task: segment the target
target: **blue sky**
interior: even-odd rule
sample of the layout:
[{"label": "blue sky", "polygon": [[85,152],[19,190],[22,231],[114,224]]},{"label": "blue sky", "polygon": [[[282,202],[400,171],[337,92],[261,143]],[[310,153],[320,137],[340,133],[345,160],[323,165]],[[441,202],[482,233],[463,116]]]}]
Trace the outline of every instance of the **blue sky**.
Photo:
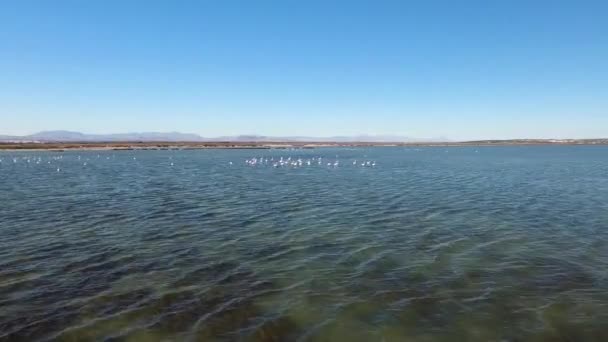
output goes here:
[{"label": "blue sky", "polygon": [[27,134],[42,130],[63,129],[94,133],[145,131],[180,131],[212,136],[243,134],[327,136],[361,134],[391,134],[422,138],[443,137],[454,139],[549,137],[608,137],[608,1],[235,1],[79,1],[0,1],[0,134]]}]

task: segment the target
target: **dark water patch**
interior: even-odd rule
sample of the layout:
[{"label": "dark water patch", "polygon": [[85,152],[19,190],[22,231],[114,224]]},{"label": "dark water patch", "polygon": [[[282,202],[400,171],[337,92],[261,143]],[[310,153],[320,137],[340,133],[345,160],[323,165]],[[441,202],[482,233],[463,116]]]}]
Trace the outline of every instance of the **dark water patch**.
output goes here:
[{"label": "dark water patch", "polygon": [[238,263],[227,261],[222,261],[220,262],[214,262],[188,272],[179,279],[173,283],[173,286],[180,287],[202,283],[206,284],[213,281],[221,276],[233,271],[239,267]]},{"label": "dark water patch", "polygon": [[153,330],[160,331],[167,333],[176,333],[185,332],[195,325],[198,320],[207,313],[213,310],[223,302],[224,298],[209,298],[205,300],[193,298],[189,301],[183,302],[179,307],[175,307],[170,310],[164,312],[155,318],[156,322],[148,327]]},{"label": "dark water patch", "polygon": [[[133,220],[133,219],[129,214],[120,212],[120,208],[113,208],[111,209],[106,209],[103,211],[98,212],[89,216],[87,222],[92,226],[105,226],[109,224],[126,223]],[[68,213],[74,211],[68,209]]]},{"label": "dark water patch", "polygon": [[287,251],[291,247],[283,245],[279,243],[268,244],[257,249],[253,249],[249,252],[251,256],[254,260],[266,258],[271,257],[274,255],[279,255]]},{"label": "dark water patch", "polygon": [[161,271],[170,269],[171,265],[161,258],[157,260],[150,260],[143,257],[133,266],[133,270],[138,274],[146,275],[148,273]]},{"label": "dark water patch", "polygon": [[196,338],[201,340],[217,338],[224,339],[234,339],[238,336],[237,332],[253,325],[256,319],[263,315],[260,309],[255,305],[251,299],[247,298],[233,300],[229,302],[219,310],[212,311],[212,313],[208,315],[201,321],[196,330]]},{"label": "dark water patch", "polygon": [[301,329],[296,322],[288,317],[282,316],[277,318],[266,320],[258,327],[254,331],[246,340],[258,342],[271,342],[294,341],[302,334]]},{"label": "dark water patch", "polygon": [[217,283],[225,286],[230,285],[230,286],[234,285],[241,286],[251,283],[252,280],[255,279],[255,273],[250,270],[241,268],[233,271],[218,278]]},{"label": "dark water patch", "polygon": [[531,341],[546,342],[570,342],[579,341],[600,342],[608,340],[608,333],[603,326],[580,324],[563,323],[561,324],[556,324],[547,330],[537,334],[530,338]]},{"label": "dark water patch", "polygon": [[601,283],[593,273],[582,266],[575,263],[547,257],[537,257],[524,261],[525,267],[517,268],[512,268],[504,270],[502,276],[504,276],[512,281],[517,281],[514,285],[519,287],[523,294],[528,295],[533,295],[535,294],[547,296],[553,295],[574,290],[597,289],[601,289]]},{"label": "dark water patch", "polygon": [[110,252],[103,252],[88,258],[68,264],[62,271],[66,273],[81,273],[85,274],[108,270],[112,270],[121,267],[127,267],[137,259],[134,256],[130,255],[115,257],[115,254]]},{"label": "dark water patch", "polygon": [[[205,321],[205,332],[209,329],[216,332],[221,330],[223,335],[238,328],[230,324],[236,324],[239,329],[260,313],[252,301],[254,297],[266,291],[274,288],[273,282],[266,280],[257,279],[253,272],[243,269],[232,269],[234,265],[226,264],[218,264],[206,268],[208,272],[225,273],[223,277],[220,276],[216,284],[208,285],[209,289],[199,293],[188,291],[163,296],[158,302],[153,304],[159,311],[156,321],[150,328],[156,331],[171,332],[184,332],[195,326],[201,320]],[[186,282],[186,278],[182,278],[179,283],[183,286]],[[233,328],[224,330],[223,325],[228,325]],[[209,277],[209,273],[205,273],[205,277]],[[236,322],[231,321],[236,318]]]},{"label": "dark water patch", "polygon": [[67,309],[63,309],[56,311],[42,314],[31,312],[15,318],[7,322],[0,323],[0,340],[13,341],[33,341],[43,339],[48,337],[52,334],[59,331],[64,327],[70,326],[76,322],[79,315],[78,311],[73,311]]},{"label": "dark water patch", "polygon": [[83,268],[91,264],[97,264],[105,262],[114,257],[121,254],[122,250],[118,248],[114,247],[109,247],[98,251],[94,250],[88,250],[87,255],[81,256],[80,260],[73,261],[66,264],[62,269],[63,272],[69,272],[76,269]]},{"label": "dark water patch", "polygon": [[148,289],[139,289],[124,293],[106,293],[92,298],[85,301],[81,309],[80,310],[83,315],[95,317],[102,317],[116,314],[123,311],[144,301],[153,295],[153,292]]},{"label": "dark water patch", "polygon": [[[33,252],[36,254],[43,255],[47,257],[53,257],[59,255],[68,251],[73,245],[65,241],[54,241],[45,243],[43,247],[36,247]],[[38,246],[37,242],[35,245]]]}]

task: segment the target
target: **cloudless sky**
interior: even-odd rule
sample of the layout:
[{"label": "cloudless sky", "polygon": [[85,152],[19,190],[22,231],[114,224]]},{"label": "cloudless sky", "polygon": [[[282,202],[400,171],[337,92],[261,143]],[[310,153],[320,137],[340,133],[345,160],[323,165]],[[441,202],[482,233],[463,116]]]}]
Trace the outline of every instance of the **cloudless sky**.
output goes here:
[{"label": "cloudless sky", "polygon": [[244,1],[72,0],[0,0],[0,134],[27,134],[42,130],[66,129],[91,133],[114,133],[144,131],[179,131],[211,136],[241,134],[330,136],[334,135],[387,134],[424,138],[445,137],[456,140],[489,138],[608,137],[608,1],[465,1],[312,1]]}]

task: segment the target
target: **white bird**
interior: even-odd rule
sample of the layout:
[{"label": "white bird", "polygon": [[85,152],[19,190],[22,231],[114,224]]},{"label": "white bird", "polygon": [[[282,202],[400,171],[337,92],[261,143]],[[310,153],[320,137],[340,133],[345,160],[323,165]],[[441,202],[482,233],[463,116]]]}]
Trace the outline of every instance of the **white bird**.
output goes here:
[{"label": "white bird", "polygon": [[372,162],[371,166],[374,167],[376,166],[376,162],[374,162],[376,161]]},{"label": "white bird", "polygon": [[174,166],[174,163],[172,162],[171,161],[170,166]]},{"label": "white bird", "polygon": [[233,165],[233,161],[232,163],[230,160],[229,165]]},{"label": "white bird", "polygon": [[355,165],[357,164],[357,160],[354,160],[352,164]]},{"label": "white bird", "polygon": [[60,172],[60,168],[56,168],[58,169],[55,171]]}]

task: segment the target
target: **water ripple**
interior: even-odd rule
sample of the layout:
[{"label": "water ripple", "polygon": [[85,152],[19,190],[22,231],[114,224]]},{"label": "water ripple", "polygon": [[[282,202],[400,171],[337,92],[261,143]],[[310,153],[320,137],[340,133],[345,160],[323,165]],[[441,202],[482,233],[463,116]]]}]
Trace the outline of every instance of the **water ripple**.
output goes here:
[{"label": "water ripple", "polygon": [[[608,318],[608,150],[604,147],[494,147],[476,153],[474,148],[421,148],[325,149],[289,151],[155,151],[47,153],[41,152],[2,153],[4,159],[18,162],[0,164],[0,341],[61,340],[150,341],[171,340],[332,341],[431,341],[608,340],[605,323]],[[314,164],[297,168],[250,167],[242,161],[263,155],[270,157],[341,159],[337,168]],[[354,160],[376,160],[377,167],[352,166]],[[26,163],[35,156],[45,162],[38,164]]]}]

